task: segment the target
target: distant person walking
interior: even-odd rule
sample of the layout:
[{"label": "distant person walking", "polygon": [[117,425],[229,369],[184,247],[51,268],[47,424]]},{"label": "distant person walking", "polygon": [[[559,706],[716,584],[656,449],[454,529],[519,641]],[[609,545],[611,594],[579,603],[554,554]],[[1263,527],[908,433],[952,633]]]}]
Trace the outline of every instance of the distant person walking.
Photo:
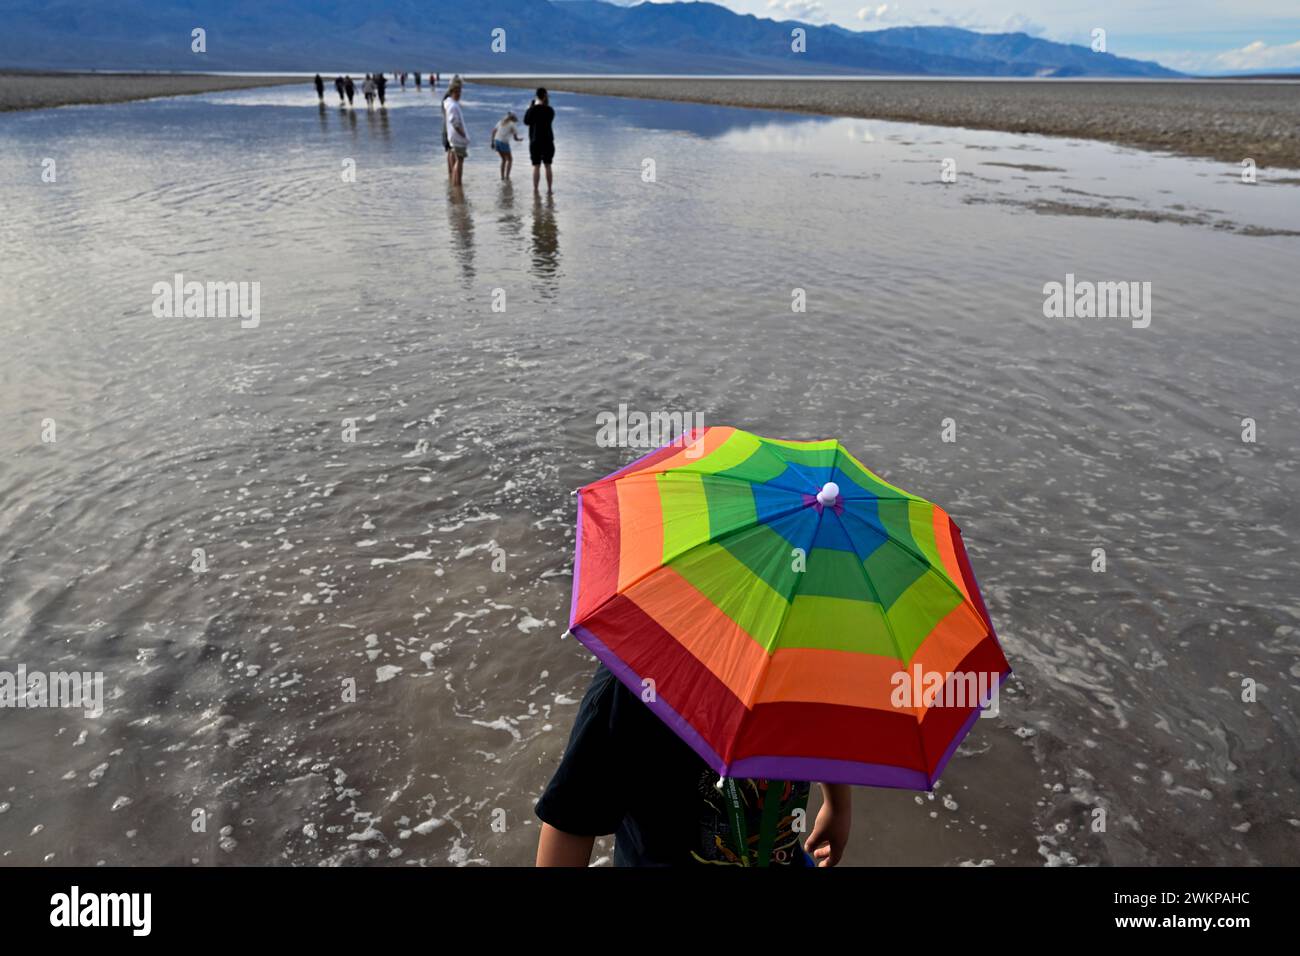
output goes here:
[{"label": "distant person walking", "polygon": [[377,96],[380,106],[384,108],[386,101],[386,88],[388,81],[386,74],[380,73],[375,78]]},{"label": "distant person walking", "polygon": [[421,89],[421,75],[418,71],[414,73],[414,79],[417,90]]},{"label": "distant person walking", "polygon": [[373,108],[376,91],[376,85],[371,74],[366,74],[363,86],[363,94],[367,104],[368,110]]},{"label": "distant person walking", "polygon": [[323,102],[324,94],[324,82],[320,74],[316,73],[314,80],[314,84],[319,100]]},{"label": "distant person walking", "polygon": [[338,94],[340,105],[344,104],[345,98],[345,84],[342,76],[336,76],[334,83],[334,85]]},{"label": "distant person walking", "polygon": [[502,181],[507,181],[510,177],[513,161],[511,141],[523,142],[517,131],[518,117],[512,112],[507,112],[493,129],[491,134],[492,148],[500,155],[501,163],[500,173]]},{"label": "distant person walking", "polygon": [[446,132],[451,151],[452,161],[451,168],[451,180],[453,185],[460,186],[463,180],[463,168],[470,142],[466,127],[460,102],[463,87],[463,83],[459,75],[454,75],[449,85],[447,98],[443,100]]},{"label": "distant person walking", "polygon": [[429,71],[428,76],[431,91],[436,93],[437,85],[437,74],[431,71]]},{"label": "distant person walking", "polygon": [[545,171],[548,196],[552,191],[552,166],[555,150],[553,130],[554,110],[549,104],[548,94],[546,88],[537,88],[535,97],[525,114],[524,122],[529,128],[529,150],[533,171],[533,183],[535,193],[539,191],[539,185],[541,166],[545,166]]},{"label": "distant person walking", "polygon": [[355,84],[350,75],[345,76],[345,89],[348,105],[352,107],[355,93]]},{"label": "distant person walking", "polygon": [[405,90],[406,84],[407,73],[404,71],[400,73],[400,85],[403,90]]}]

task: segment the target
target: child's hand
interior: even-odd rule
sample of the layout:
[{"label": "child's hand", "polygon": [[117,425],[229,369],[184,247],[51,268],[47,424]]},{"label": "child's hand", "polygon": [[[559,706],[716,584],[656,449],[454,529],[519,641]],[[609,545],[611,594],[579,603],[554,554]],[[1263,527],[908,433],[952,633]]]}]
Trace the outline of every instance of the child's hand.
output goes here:
[{"label": "child's hand", "polygon": [[851,791],[848,786],[823,784],[823,802],[816,819],[812,832],[805,843],[805,847],[818,867],[829,867],[837,865],[841,860],[848,841],[852,822],[851,801]]}]

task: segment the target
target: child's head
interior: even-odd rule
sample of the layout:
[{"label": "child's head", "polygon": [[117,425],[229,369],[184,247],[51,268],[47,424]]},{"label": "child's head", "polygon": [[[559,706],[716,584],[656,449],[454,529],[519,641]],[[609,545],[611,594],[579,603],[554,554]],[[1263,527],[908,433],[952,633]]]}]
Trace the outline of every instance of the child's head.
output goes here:
[{"label": "child's head", "polygon": [[501,122],[503,123],[510,122],[517,122],[517,117],[512,111],[508,111],[503,118]]}]

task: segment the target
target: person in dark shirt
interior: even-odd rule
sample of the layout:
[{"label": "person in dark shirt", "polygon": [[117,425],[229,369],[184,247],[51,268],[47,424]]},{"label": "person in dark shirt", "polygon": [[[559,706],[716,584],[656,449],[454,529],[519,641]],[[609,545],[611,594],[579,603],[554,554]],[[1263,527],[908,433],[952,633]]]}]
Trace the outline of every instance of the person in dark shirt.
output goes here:
[{"label": "person in dark shirt", "polygon": [[562,761],[534,808],[543,825],[537,855],[537,866],[587,866],[596,835],[615,834],[615,866],[765,865],[788,866],[832,866],[839,862],[848,839],[851,813],[851,792],[849,786],[822,784],[824,802],[804,847],[800,847],[810,789],[809,783],[728,778],[720,791],[717,773],[602,663],[583,698]]},{"label": "person in dark shirt", "polygon": [[324,93],[324,82],[320,74],[318,72],[314,78],[314,85],[319,98],[323,103]]},{"label": "person in dark shirt", "polygon": [[350,107],[353,103],[355,92],[355,84],[350,75],[347,75],[345,79],[344,84],[348,104]]},{"label": "person in dark shirt", "polygon": [[335,87],[338,94],[340,105],[344,104],[345,96],[345,84],[342,76],[337,76],[334,82]]},{"label": "person in dark shirt", "polygon": [[552,193],[552,163],[555,152],[555,146],[552,126],[556,112],[549,104],[548,94],[546,88],[538,88],[534,99],[525,113],[524,122],[529,128],[529,149],[533,170],[534,191],[538,193],[541,168],[544,164],[548,194]]},{"label": "person in dark shirt", "polygon": [[387,76],[382,72],[375,75],[376,90],[380,106],[384,108],[386,100],[386,88],[388,81]]}]

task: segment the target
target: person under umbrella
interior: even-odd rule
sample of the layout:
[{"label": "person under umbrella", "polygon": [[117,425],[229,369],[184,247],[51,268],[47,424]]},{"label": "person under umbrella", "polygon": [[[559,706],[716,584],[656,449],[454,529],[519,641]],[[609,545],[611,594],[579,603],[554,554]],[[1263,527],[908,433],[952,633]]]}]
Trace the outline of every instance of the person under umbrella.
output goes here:
[{"label": "person under umbrella", "polygon": [[582,702],[561,763],[534,808],[542,822],[537,865],[587,865],[595,835],[615,833],[615,865],[810,865],[798,846],[809,781],[820,781],[825,802],[802,845],[818,866],[834,866],[843,855],[850,828],[850,785],[930,790],[1009,672],[957,526],[942,508],[884,481],[836,442],[771,440],[733,427],[701,427],[579,491],[570,632],[602,662]]}]

